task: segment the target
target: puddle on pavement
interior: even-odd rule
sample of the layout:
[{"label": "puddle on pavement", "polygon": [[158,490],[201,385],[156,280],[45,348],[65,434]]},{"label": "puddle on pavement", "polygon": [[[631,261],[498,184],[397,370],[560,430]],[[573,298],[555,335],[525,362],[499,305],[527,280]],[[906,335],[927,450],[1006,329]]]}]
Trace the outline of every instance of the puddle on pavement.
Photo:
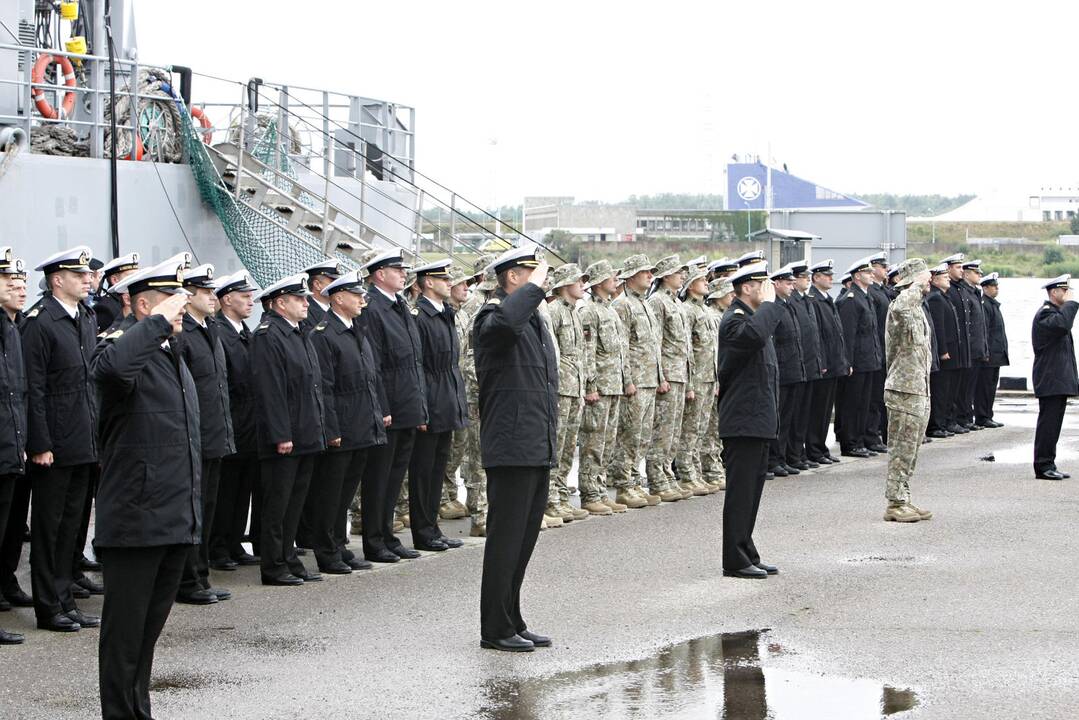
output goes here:
[{"label": "puddle on pavement", "polygon": [[665,648],[649,659],[601,664],[546,677],[515,680],[494,680],[486,688],[487,705],[481,715],[492,720],[546,720],[550,718],[723,718],[727,720],[847,720],[878,719],[912,709],[919,703],[916,693],[909,689],[893,688],[876,681],[815,674],[763,666],[767,658],[787,653],[781,645],[767,639],[767,631],[751,631],[702,637]]},{"label": "puddle on pavement", "polygon": [[[996,462],[1008,464],[1021,464],[1032,465],[1034,456],[1033,443],[1028,443],[995,451],[978,456],[980,460],[988,462]],[[1063,461],[1071,460],[1079,456],[1079,451],[1068,447],[1063,443],[1059,443],[1057,450],[1057,461]]]}]

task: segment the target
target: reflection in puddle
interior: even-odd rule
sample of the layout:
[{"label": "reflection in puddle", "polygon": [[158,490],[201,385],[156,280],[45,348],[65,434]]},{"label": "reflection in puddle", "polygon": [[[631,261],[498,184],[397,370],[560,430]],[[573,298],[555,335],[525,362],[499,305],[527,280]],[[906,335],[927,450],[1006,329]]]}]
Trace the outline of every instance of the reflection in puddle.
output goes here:
[{"label": "reflection in puddle", "polygon": [[[1029,443],[991,452],[992,461],[1009,464],[1025,464],[1032,465],[1034,456],[1033,444]],[[1057,460],[1068,460],[1079,456],[1079,452],[1066,446],[1065,443],[1059,443],[1057,451]],[[989,459],[983,455],[981,459]]]},{"label": "reflection in puddle", "polygon": [[[761,636],[768,631],[749,631],[696,638],[664,649],[649,659],[601,664],[542,678],[494,681],[486,687],[487,704],[482,715],[493,720],[540,720],[554,717],[625,718],[724,718],[728,720],[875,719],[912,709],[919,702],[913,690],[893,688],[868,679],[853,679],[762,667]],[[786,652],[775,642],[765,645],[765,658]]]}]

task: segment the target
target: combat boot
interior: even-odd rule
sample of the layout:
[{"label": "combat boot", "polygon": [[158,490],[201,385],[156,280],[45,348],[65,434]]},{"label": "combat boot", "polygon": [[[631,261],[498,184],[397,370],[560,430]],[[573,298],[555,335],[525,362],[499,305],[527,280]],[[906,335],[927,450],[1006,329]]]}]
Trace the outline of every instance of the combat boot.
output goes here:
[{"label": "combat boot", "polygon": [[548,528],[558,528],[562,527],[564,523],[562,518],[559,516],[546,515],[546,511],[543,518],[544,524]]},{"label": "combat boot", "polygon": [[658,495],[662,502],[676,502],[686,498],[681,491],[671,488],[659,491]]},{"label": "combat boot", "polygon": [[625,505],[610,499],[609,497],[602,498],[602,502],[608,507],[615,513],[620,513],[625,512],[629,508]]},{"label": "combat boot", "polygon": [[405,528],[405,524],[399,518],[395,518],[392,528],[394,533],[402,532]]},{"label": "combat boot", "polygon": [[909,503],[908,502],[907,506],[916,512],[921,520],[928,520],[932,518],[933,514],[931,511],[922,509]]},{"label": "combat boot", "polygon": [[441,505],[439,509],[439,517],[444,520],[460,519],[468,516],[468,510],[458,500],[452,500]]},{"label": "combat boot", "polygon": [[356,536],[362,536],[362,516],[357,512],[351,519],[350,526],[351,535]]},{"label": "combat boot", "polygon": [[629,489],[637,496],[646,501],[647,505],[654,506],[661,504],[661,499],[659,495],[647,493],[642,487],[636,486]]},{"label": "combat boot", "polygon": [[701,496],[710,494],[715,491],[699,480],[693,480],[687,483],[692,489],[694,495]]},{"label": "combat boot", "polygon": [[921,517],[912,507],[906,504],[893,504],[888,507],[884,515],[884,520],[905,523],[914,523],[920,521]]},{"label": "combat boot", "polygon": [[725,479],[717,479],[708,483],[707,483],[716,489],[716,491],[724,491],[726,488],[726,484]]},{"label": "combat boot", "polygon": [[568,512],[574,520],[580,520],[588,518],[590,514],[585,510],[574,507],[567,501],[562,501],[559,506],[564,512]]},{"label": "combat boot", "polygon": [[395,515],[395,527],[399,522],[403,528],[410,528],[410,517],[408,513],[406,513]]},{"label": "combat boot", "polygon": [[565,523],[572,522],[574,518],[572,513],[566,512],[558,503],[549,503],[543,513],[549,517],[558,517]]},{"label": "combat boot", "polygon": [[486,537],[486,517],[480,518],[473,517],[472,520],[469,535],[472,537]]},{"label": "combat boot", "polygon": [[616,502],[617,502],[631,509],[637,509],[648,506],[648,503],[644,498],[632,493],[628,491],[619,491],[616,495]]},{"label": "combat boot", "polygon": [[601,501],[597,500],[582,504],[582,508],[591,514],[604,516],[614,514],[611,508]]},{"label": "combat boot", "polygon": [[692,497],[696,494],[689,483],[673,482],[674,489],[681,492],[683,499],[687,499]]}]

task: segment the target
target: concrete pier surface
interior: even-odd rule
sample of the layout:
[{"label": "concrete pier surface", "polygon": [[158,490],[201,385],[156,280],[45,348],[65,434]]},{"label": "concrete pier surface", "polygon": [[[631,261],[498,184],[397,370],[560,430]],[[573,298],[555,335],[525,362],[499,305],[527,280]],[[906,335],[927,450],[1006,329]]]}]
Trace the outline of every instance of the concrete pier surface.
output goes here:
[{"label": "concrete pier surface", "polygon": [[[771,717],[1068,718],[1079,704],[1079,407],[1071,406],[1059,446],[1059,467],[1077,476],[1061,482],[1034,480],[1031,462],[1036,402],[1010,397],[997,402],[1001,427],[924,445],[913,487],[913,502],[936,513],[933,520],[907,525],[883,522],[885,457],[847,460],[826,469],[768,481],[755,536],[764,561],[779,565],[781,573],[764,581],[722,578],[720,563],[722,493],[580,522],[543,532],[524,587],[523,608],[531,629],[554,636],[554,647],[515,656],[479,649],[478,606],[482,540],[456,550],[296,588],[261,587],[257,567],[213,575],[214,582],[233,591],[233,599],[208,607],[175,606],[158,646],[152,697],[157,718],[346,718],[765,717]],[[32,609],[0,613],[0,627],[27,634],[25,645],[0,648],[0,716],[4,718],[86,718],[97,714],[97,629],[64,636],[34,630]],[[708,637],[769,629],[739,650]],[[443,529],[467,540],[467,521],[454,521]],[[79,607],[98,614],[102,599],[92,598]],[[748,646],[751,660],[734,662]]]}]

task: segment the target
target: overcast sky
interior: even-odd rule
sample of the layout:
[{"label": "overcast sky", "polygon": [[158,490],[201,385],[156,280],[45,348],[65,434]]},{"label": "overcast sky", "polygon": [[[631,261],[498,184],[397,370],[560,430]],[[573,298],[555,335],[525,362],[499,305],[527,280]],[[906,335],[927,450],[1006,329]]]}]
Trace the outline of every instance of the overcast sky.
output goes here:
[{"label": "overcast sky", "polygon": [[[392,100],[417,107],[417,168],[482,203],[517,204],[524,195],[557,194],[602,201],[661,192],[723,193],[723,167],[732,153],[768,153],[802,177],[839,191],[953,194],[1007,188],[1026,189],[1077,181],[1079,94],[1075,84],[1078,7],[1072,3],[1024,2],[1009,14],[992,11],[989,4],[957,2],[677,2],[641,3],[546,0],[539,2],[221,1],[140,0],[135,6],[140,57],[147,62],[189,65],[196,70],[239,80],[254,76]],[[196,79],[194,101],[202,100]]]}]

